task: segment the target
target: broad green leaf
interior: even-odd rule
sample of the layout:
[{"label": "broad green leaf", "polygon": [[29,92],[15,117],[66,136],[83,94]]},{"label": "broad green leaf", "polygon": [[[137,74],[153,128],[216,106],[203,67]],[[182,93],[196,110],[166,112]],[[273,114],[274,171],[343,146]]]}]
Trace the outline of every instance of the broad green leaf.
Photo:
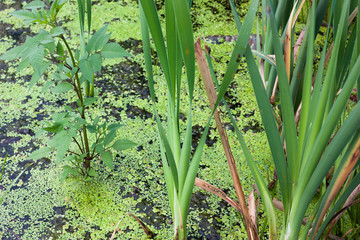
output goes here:
[{"label": "broad green leaf", "polygon": [[40,149],[36,150],[30,154],[30,157],[29,155],[28,159],[37,160],[48,156],[48,155],[52,150],[51,148],[47,147],[41,147]]},{"label": "broad green leaf", "polygon": [[2,55],[0,56],[0,60],[13,60],[22,57],[23,52],[26,50],[26,46],[24,45],[20,45],[22,46],[15,47],[6,52]]},{"label": "broad green leaf", "polygon": [[98,98],[96,97],[88,97],[84,99],[84,106],[88,106],[95,102]]},{"label": "broad green leaf", "polygon": [[55,163],[58,164],[62,162],[64,158],[65,154],[69,148],[71,141],[71,137],[67,135],[61,134],[57,134],[53,139],[49,141],[49,145],[55,147],[56,149],[56,158]]},{"label": "broad green leaf", "polygon": [[95,54],[86,59],[82,59],[79,64],[80,69],[83,75],[86,79],[87,81],[92,82],[93,76],[93,75],[95,72],[99,72],[101,71],[102,61],[101,57],[99,54]]},{"label": "broad green leaf", "polygon": [[[35,70],[32,76],[31,80],[29,84],[29,88],[30,90],[41,77],[41,75],[38,75],[38,74]],[[47,64],[40,67],[42,67],[41,71],[43,74],[50,65],[50,61],[49,63],[45,63]]]},{"label": "broad green leaf", "polygon": [[19,10],[17,11],[9,14],[13,15],[13,16],[21,19],[24,20],[25,23],[28,24],[36,20],[37,20],[37,19],[32,12],[31,12],[27,10]]},{"label": "broad green leaf", "polygon": [[59,27],[54,27],[56,28],[52,28],[50,31],[50,35],[54,37],[61,36],[59,35],[66,34],[65,30],[63,28]]},{"label": "broad green leaf", "polygon": [[111,131],[105,136],[104,141],[104,145],[106,146],[110,144],[114,139],[116,136],[116,130],[112,131]]},{"label": "broad green leaf", "polygon": [[86,51],[89,53],[91,53],[92,51],[96,51],[95,52],[103,47],[108,41],[110,37],[110,35],[108,34],[106,34],[107,29],[109,25],[107,23],[106,25],[97,31],[96,32],[91,38],[88,43],[86,47]]},{"label": "broad green leaf", "polygon": [[33,1],[23,7],[25,9],[33,9],[42,8],[46,6],[44,3],[44,2],[37,0],[38,1]]},{"label": "broad green leaf", "polygon": [[110,151],[104,151],[100,153],[101,157],[102,160],[105,165],[106,166],[110,169],[113,170],[113,160],[112,155]]},{"label": "broad green leaf", "polygon": [[31,56],[29,59],[31,65],[39,76],[40,76],[44,73],[42,70],[46,64],[46,63],[44,60],[44,47],[40,45],[36,48],[34,48],[31,52]]},{"label": "broad green leaf", "polygon": [[125,51],[119,44],[115,43],[109,43],[105,45],[101,51],[101,55],[105,58],[114,58],[127,57],[131,57],[132,55]]},{"label": "broad green leaf", "polygon": [[88,59],[91,63],[94,73],[96,72],[100,72],[101,70],[102,63],[102,59],[100,55],[98,54],[93,54],[95,55],[91,55]]},{"label": "broad green leaf", "polygon": [[112,148],[114,148],[116,150],[120,151],[125,150],[127,149],[135,146],[138,145],[138,144],[126,139],[119,139],[121,140],[117,140],[112,146]]},{"label": "broad green leaf", "polygon": [[45,49],[45,51],[44,56],[51,55],[53,55],[54,51],[55,53],[56,47],[55,43],[56,42],[52,41],[50,42],[49,42],[43,45]]},{"label": "broad green leaf", "polygon": [[61,82],[61,83],[57,85],[57,86],[52,89],[53,92],[58,93],[62,93],[67,92],[74,89],[73,85],[67,82]]},{"label": "broad green leaf", "polygon": [[82,75],[88,81],[92,81],[92,78],[94,73],[92,65],[90,61],[86,59],[84,59],[80,61],[79,65]]}]

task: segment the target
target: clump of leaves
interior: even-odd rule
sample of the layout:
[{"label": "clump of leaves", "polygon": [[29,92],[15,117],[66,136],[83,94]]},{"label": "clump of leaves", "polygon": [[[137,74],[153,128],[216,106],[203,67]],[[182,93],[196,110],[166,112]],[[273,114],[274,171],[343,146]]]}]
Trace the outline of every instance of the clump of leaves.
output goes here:
[{"label": "clump of leaves", "polygon": [[[52,122],[47,124],[36,136],[46,131],[53,136],[48,143],[48,147],[42,148],[32,153],[29,158],[36,160],[46,156],[52,151],[56,151],[56,163],[63,165],[62,181],[70,175],[95,176],[95,172],[91,165],[92,160],[100,157],[107,168],[113,169],[113,159],[112,150],[120,151],[135,146],[135,142],[125,139],[120,139],[115,141],[118,128],[122,125],[118,124],[109,125],[100,122],[99,117],[92,119],[86,115],[87,110],[99,99],[94,94],[94,89],[96,74],[101,71],[102,63],[104,58],[113,58],[132,57],[118,43],[109,43],[110,35],[107,31],[108,25],[104,26],[92,35],[91,30],[91,0],[77,0],[78,5],[80,28],[79,44],[75,50],[69,46],[67,38],[69,34],[62,28],[57,20],[57,16],[68,0],[49,0],[43,1],[35,0],[24,6],[24,9],[10,14],[21,19],[27,24],[36,23],[40,26],[51,30],[40,29],[38,34],[33,37],[27,36],[25,43],[11,49],[1,56],[0,60],[13,60],[21,58],[18,68],[19,72],[30,65],[34,70],[29,86],[30,90],[42,76],[50,69],[57,69],[47,80],[43,87],[43,91],[49,90],[56,93],[63,94],[71,91],[76,95],[77,99],[75,106],[65,106],[65,111],[52,114]],[[85,37],[85,16],[87,20],[87,37]],[[90,139],[91,134],[96,136]]]}]

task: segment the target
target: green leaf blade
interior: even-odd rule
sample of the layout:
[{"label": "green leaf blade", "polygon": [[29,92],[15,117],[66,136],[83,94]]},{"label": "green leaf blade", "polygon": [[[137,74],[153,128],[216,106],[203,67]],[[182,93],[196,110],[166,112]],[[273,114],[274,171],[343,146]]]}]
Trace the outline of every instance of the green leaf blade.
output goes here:
[{"label": "green leaf blade", "polygon": [[128,57],[132,57],[132,55],[125,51],[119,44],[115,43],[108,43],[103,47],[101,51],[101,55],[105,58],[115,58]]},{"label": "green leaf blade", "polygon": [[138,145],[138,144],[129,140],[125,139],[119,139],[121,140],[117,140],[112,146],[115,150],[122,151],[133,147]]},{"label": "green leaf blade", "polygon": [[104,151],[100,153],[101,157],[101,158],[106,167],[107,167],[112,170],[113,170],[113,159],[112,155],[110,151]]}]

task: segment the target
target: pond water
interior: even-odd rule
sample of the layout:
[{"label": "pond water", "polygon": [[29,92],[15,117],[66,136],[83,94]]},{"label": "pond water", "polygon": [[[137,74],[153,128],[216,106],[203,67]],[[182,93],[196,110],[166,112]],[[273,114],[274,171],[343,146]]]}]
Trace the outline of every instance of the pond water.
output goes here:
[{"label": "pond water", "polygon": [[[114,171],[110,171],[101,164],[93,164],[99,175],[92,180],[87,182],[76,179],[70,179],[60,184],[61,167],[54,164],[52,156],[35,161],[26,160],[30,153],[46,144],[47,136],[35,137],[36,132],[42,128],[53,112],[61,111],[65,105],[71,103],[73,96],[41,92],[41,86],[46,81],[46,77],[28,92],[31,70],[16,72],[17,62],[0,62],[0,159],[1,167],[6,153],[8,154],[4,177],[0,184],[1,193],[5,192],[11,181],[19,175],[28,163],[34,163],[21,176],[0,207],[0,239],[109,239],[118,222],[127,211],[141,219],[147,226],[157,234],[157,239],[170,239],[172,235],[172,223],[161,165],[156,128],[149,99],[149,91],[143,67],[142,50],[137,12],[138,8],[136,1],[131,0],[93,1],[95,18],[93,24],[97,29],[105,22],[111,22],[110,29],[113,33],[111,41],[117,42],[135,56],[121,61],[108,61],[96,78],[97,95],[101,98],[90,113],[110,123],[119,122],[125,126],[119,130],[121,135],[138,143],[138,147],[117,154]],[[189,220],[189,239],[232,239],[245,237],[246,233],[238,213],[222,200],[195,187],[191,202]],[[224,0],[214,1],[194,1],[194,12],[193,19],[197,37],[206,36],[207,44],[211,47],[219,77],[224,73],[226,63],[233,46],[233,38],[236,34],[228,1]],[[260,160],[268,161],[266,155],[268,151],[251,89],[246,72],[240,69],[235,82],[226,97],[250,144],[256,144],[256,151]],[[214,125],[208,135],[204,155],[200,165],[199,177],[219,187],[235,199],[231,178]],[[7,1],[0,2],[0,55],[9,48],[23,43],[28,35],[32,35],[37,31],[36,26],[25,26],[7,14],[22,7],[26,1]],[[193,144],[195,148],[209,113],[205,93],[199,80],[195,94],[195,101],[197,105],[194,110],[196,117],[193,129]],[[116,239],[145,239],[144,232],[133,218],[126,216],[120,224]],[[235,154],[247,194],[252,188],[248,169],[244,162],[234,137],[230,134],[229,138],[233,141]],[[72,20],[76,13],[73,0],[67,11],[61,18],[66,29],[73,31],[77,28],[77,22]],[[240,13],[245,12],[248,1],[235,1]],[[159,89],[159,112],[164,114],[164,97]],[[163,1],[157,1],[158,7],[162,7]],[[110,15],[102,16],[103,11],[108,11]],[[181,118],[187,119],[184,113]],[[228,129],[233,128],[227,123]],[[225,123],[230,121],[225,117]]]}]

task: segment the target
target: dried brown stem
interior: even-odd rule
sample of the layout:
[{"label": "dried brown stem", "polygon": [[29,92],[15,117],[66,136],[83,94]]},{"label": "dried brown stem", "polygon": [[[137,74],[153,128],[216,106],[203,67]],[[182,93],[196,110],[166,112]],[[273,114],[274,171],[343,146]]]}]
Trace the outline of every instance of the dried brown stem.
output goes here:
[{"label": "dried brown stem", "polygon": [[[246,227],[249,239],[258,239],[257,233],[252,223],[248,208],[246,203],[245,198],[240,181],[236,167],[234,157],[233,157],[227,135],[223,127],[218,110],[215,109],[214,116],[219,133],[228,163],[228,164],[233,181],[240,207],[240,212],[242,213]],[[195,55],[204,84],[207,94],[211,108],[214,108],[215,102],[217,97],[214,85],[209,68],[206,61],[202,51],[199,37],[195,44]]]}]

